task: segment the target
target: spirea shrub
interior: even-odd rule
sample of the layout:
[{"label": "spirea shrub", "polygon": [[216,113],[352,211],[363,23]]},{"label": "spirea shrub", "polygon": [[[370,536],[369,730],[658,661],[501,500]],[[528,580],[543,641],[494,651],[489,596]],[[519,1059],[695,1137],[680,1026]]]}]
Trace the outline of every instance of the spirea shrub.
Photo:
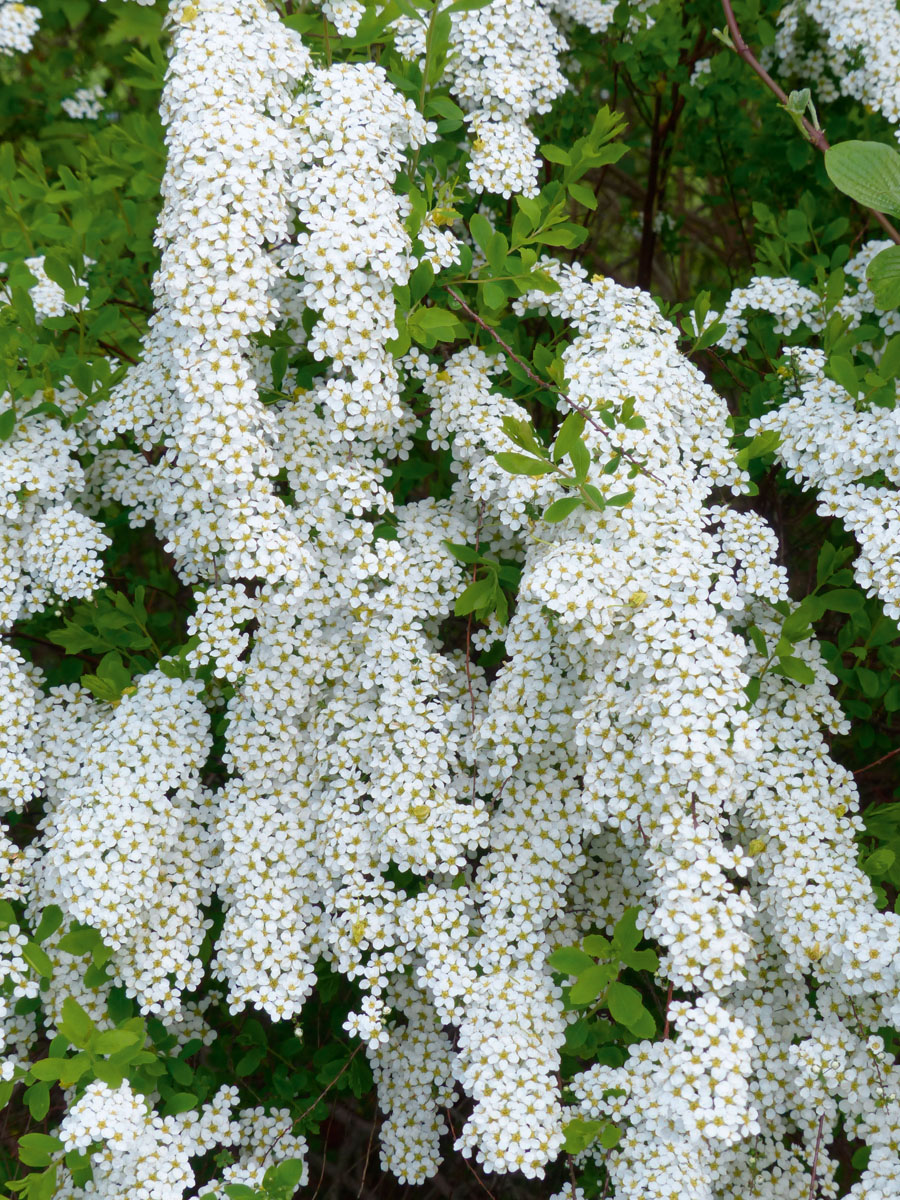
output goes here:
[{"label": "spirea shrub", "polygon": [[558,0],[49,0],[34,7],[5,1],[0,6],[0,780],[5,817],[0,836],[0,1176],[7,1195],[34,1200],[231,1200],[422,1195],[569,1200],[894,1200],[900,1196],[900,800],[895,775],[900,697],[900,233],[897,70],[900,18],[892,3]]}]

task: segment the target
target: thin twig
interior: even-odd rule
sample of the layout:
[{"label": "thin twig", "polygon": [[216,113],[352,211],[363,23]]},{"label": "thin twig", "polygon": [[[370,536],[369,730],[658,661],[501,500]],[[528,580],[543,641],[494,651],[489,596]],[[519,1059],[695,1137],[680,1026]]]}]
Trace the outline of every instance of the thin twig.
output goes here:
[{"label": "thin twig", "polygon": [[[475,312],[468,305],[454,289],[445,284],[446,291],[479,326],[492,337],[511,359],[525,372],[529,379],[542,389],[556,394],[588,423],[610,441],[610,432],[594,418],[590,411],[572,400],[561,387],[538,376],[521,357],[516,354],[506,341]],[[627,451],[611,443],[613,450],[643,474],[657,482],[662,482]]]},{"label": "thin twig", "polygon": [[324,1097],[343,1075],[347,1070],[356,1056],[363,1047],[363,1043],[359,1042],[342,1068],[328,1084],[310,1106],[293,1121],[289,1129],[284,1131],[275,1138],[267,1150],[263,1160],[263,1165],[277,1144],[286,1133],[292,1130],[311,1113]]},{"label": "thin twig", "polygon": [[[783,106],[788,107],[789,97],[776,81],[766,71],[751,50],[743,38],[732,7],[731,0],[721,0],[722,7],[735,52],[754,72],[776,97]],[[830,148],[830,144],[824,132],[806,117],[798,114],[791,114],[798,119],[808,140],[824,155]],[[884,215],[876,210],[870,209],[876,220],[895,243],[900,245],[900,233]]]},{"label": "thin twig", "polygon": [[137,365],[138,360],[128,354],[115,345],[98,339],[98,345],[106,351],[115,355],[122,360],[127,362],[133,365]]},{"label": "thin twig", "polygon": [[[483,1190],[492,1200],[496,1200],[496,1198],[487,1185],[472,1165],[467,1156],[463,1153],[461,1156],[465,1165]],[[446,1108],[446,1113],[449,1126],[452,1137],[456,1140],[456,1134],[453,1125],[450,1109]]]},{"label": "thin twig", "polygon": [[820,1116],[818,1125],[818,1129],[812,1165],[810,1187],[808,1200],[815,1200],[816,1184],[818,1160],[823,1133],[825,1115],[824,1111]]},{"label": "thin twig", "polygon": [[377,1122],[373,1117],[369,1138],[367,1144],[365,1157],[362,1174],[359,1187],[357,1194],[357,1200],[360,1200],[364,1191],[373,1140]]},{"label": "thin twig", "polygon": [[670,1028],[669,1009],[671,1004],[673,993],[673,985],[671,981],[668,986],[665,1007],[665,1016],[663,1034],[663,1040],[668,1040],[670,1035]]},{"label": "thin twig", "polygon": [[894,757],[900,753],[900,747],[898,747],[885,754],[876,760],[853,772],[854,777],[871,769]]}]

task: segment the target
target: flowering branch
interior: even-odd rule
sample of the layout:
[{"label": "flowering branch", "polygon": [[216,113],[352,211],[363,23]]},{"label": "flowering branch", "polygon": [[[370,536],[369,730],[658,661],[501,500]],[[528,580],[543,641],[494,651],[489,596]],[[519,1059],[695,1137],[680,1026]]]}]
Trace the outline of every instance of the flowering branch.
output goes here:
[{"label": "flowering branch", "polygon": [[[574,411],[578,413],[596,430],[610,441],[609,431],[593,417],[590,411],[569,398],[561,387],[538,376],[522,358],[516,354],[506,341],[473,310],[452,287],[446,284],[446,289],[449,294],[476,324],[491,336],[504,351],[525,373],[529,379],[544,390],[552,392],[557,395]],[[657,482],[662,482],[641,463],[625,450],[611,443],[613,450],[643,474]]]},{"label": "flowering branch", "polygon": [[[750,49],[742,35],[730,0],[721,0],[723,10],[731,39],[731,46],[737,54],[755,73],[786,109],[790,110],[790,100],[788,95],[768,73]],[[824,154],[830,149],[830,144],[823,130],[805,115],[791,111],[792,117],[801,127],[808,141]],[[870,209],[877,222],[896,244],[900,244],[900,234],[884,214],[874,209]]]}]

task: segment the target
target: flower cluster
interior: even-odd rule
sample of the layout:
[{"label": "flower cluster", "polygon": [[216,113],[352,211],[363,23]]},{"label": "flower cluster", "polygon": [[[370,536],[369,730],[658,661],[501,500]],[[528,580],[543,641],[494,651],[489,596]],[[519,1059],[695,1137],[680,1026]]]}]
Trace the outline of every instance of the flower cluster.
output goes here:
[{"label": "flower cluster", "polygon": [[[854,779],[831,759],[825,734],[846,728],[815,640],[796,648],[807,684],[774,672],[758,638],[775,645],[790,604],[775,535],[762,516],[725,502],[749,482],[733,458],[727,405],[679,349],[677,332],[646,294],[548,258],[539,265],[552,283],[515,301],[516,315],[548,314],[560,329],[558,416],[580,415],[581,480],[504,470],[529,412],[499,386],[508,363],[478,346],[403,353],[398,299],[420,263],[451,264],[459,251],[437,204],[417,228],[399,175],[428,151],[437,131],[376,63],[319,63],[263,0],[175,0],[168,13],[172,52],[161,106],[168,144],[153,311],[140,362],[72,428],[41,411],[19,421],[0,445],[0,628],[59,600],[88,598],[100,584],[107,533],[77,502],[118,502],[135,527],[150,526],[194,596],[184,656],[148,668],[110,701],[78,684],[50,689],[14,649],[0,649],[0,785],[11,809],[41,799],[34,840],[21,850],[4,834],[3,894],[24,902],[30,923],[58,907],[63,923],[43,941],[55,969],[40,994],[47,1033],[61,1028],[68,997],[99,1022],[116,984],[183,1042],[209,1038],[197,1000],[213,896],[222,915],[207,969],[233,1013],[251,1006],[282,1022],[300,1015],[322,960],[360,989],[344,1027],[371,1063],[382,1111],[381,1163],[404,1183],[421,1184],[439,1169],[450,1104],[468,1105],[453,1147],[488,1170],[541,1177],[564,1145],[566,1120],[578,1115],[616,1123],[622,1138],[605,1160],[620,1196],[797,1200],[814,1164],[829,1195],[838,1170],[826,1147],[839,1121],[871,1149],[859,1196],[896,1189],[898,1068],[860,1026],[900,1020],[899,916],[881,911],[857,859]],[[305,1157],[288,1110],[242,1109],[231,1085],[191,1112],[163,1117],[153,1096],[97,1080],[70,1094],[58,1132],[64,1149],[89,1155],[94,1182],[82,1189],[60,1160],[59,1196],[176,1200],[195,1187],[195,1160],[220,1147],[233,1153],[206,1191],[259,1186],[271,1157]],[[857,578],[897,616],[897,425],[888,409],[859,412],[813,350],[790,357],[796,392],[752,428],[779,432],[781,461],[860,537]],[[470,187],[509,195],[535,191],[535,140],[526,123],[562,92],[562,36],[539,0],[497,0],[451,14],[445,74],[471,129]],[[692,996],[669,1004],[661,1040],[636,1042],[623,1066],[584,1069],[567,1111],[558,1078],[571,1010],[549,954],[615,922],[634,904],[661,953],[659,981]],[[756,278],[725,307],[723,346],[741,347],[749,308],[774,312],[780,333],[823,326],[818,296],[790,281]],[[0,948],[5,1079],[14,1079],[36,1030],[13,1006],[37,994],[12,923]],[[519,581],[513,610],[449,636],[458,603],[484,565]],[[451,464],[442,498],[399,499],[391,487],[418,437]],[[67,936],[86,924],[103,936],[110,978],[88,988]],[[847,265],[858,286],[838,309],[853,324],[874,307],[863,276],[871,245]],[[395,23],[401,52],[425,60],[429,27],[407,16]],[[310,385],[283,391],[279,350],[315,364]],[[67,308],[33,258],[35,309],[47,317]],[[611,6],[560,0],[555,11],[603,29]],[[355,30],[363,8],[353,0],[328,0],[324,12],[341,31]],[[477,664],[471,650],[500,644],[493,670]],[[73,388],[53,396],[64,415],[81,402]],[[218,774],[203,775],[215,731]]]},{"label": "flower cluster", "polygon": [[[46,255],[39,255],[24,259],[24,263],[36,282],[28,289],[37,322],[42,323],[45,318],[61,316],[68,312],[79,311],[86,306],[85,297],[75,302],[67,302],[64,288],[48,277],[44,268]],[[0,286],[0,301],[7,303],[11,301],[9,290]],[[82,288],[87,288],[86,280],[73,278],[72,283]],[[0,264],[0,270],[6,270],[6,264]]]},{"label": "flower cluster", "polygon": [[[475,192],[496,192],[508,197],[514,194],[537,194],[537,140],[526,124],[531,115],[548,111],[552,101],[563,92],[567,84],[560,70],[559,57],[567,46],[540,0],[493,0],[491,4],[453,14],[445,75],[463,107],[471,134],[469,182]],[[396,44],[403,53],[424,63],[430,36],[425,20],[405,17],[398,19]]]},{"label": "flower cluster", "polygon": [[11,0],[6,0],[0,7],[0,55],[10,55],[16,53],[28,53],[32,47],[34,37],[38,30],[41,14],[38,8]]},{"label": "flower cluster", "polygon": [[106,97],[106,93],[103,87],[99,85],[92,85],[88,87],[76,89],[72,96],[62,100],[61,107],[67,116],[73,119],[96,120],[103,113],[103,106],[102,102]]},{"label": "flower cluster", "polygon": [[[898,88],[896,65],[900,49],[900,27],[895,6],[888,0],[813,0],[802,5],[793,0],[779,14],[777,32],[772,52],[798,77],[815,82],[820,100],[827,101],[839,95],[849,96],[882,115],[893,125],[900,123],[900,92]],[[808,28],[811,19],[819,28],[821,36],[814,48],[809,47]]]}]

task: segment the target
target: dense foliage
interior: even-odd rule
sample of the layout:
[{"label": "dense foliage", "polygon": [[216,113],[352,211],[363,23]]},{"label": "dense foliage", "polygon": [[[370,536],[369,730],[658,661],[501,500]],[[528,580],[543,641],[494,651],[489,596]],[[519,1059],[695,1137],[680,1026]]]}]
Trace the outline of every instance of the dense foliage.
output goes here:
[{"label": "dense foliage", "polygon": [[900,216],[900,14],[892,0],[321,0],[46,0],[33,6],[0,0],[0,791],[6,803],[0,842],[0,1178],[7,1196],[150,1200],[397,1196],[652,1200],[893,1200],[900,1195],[900,745],[900,238],[890,220]]}]

